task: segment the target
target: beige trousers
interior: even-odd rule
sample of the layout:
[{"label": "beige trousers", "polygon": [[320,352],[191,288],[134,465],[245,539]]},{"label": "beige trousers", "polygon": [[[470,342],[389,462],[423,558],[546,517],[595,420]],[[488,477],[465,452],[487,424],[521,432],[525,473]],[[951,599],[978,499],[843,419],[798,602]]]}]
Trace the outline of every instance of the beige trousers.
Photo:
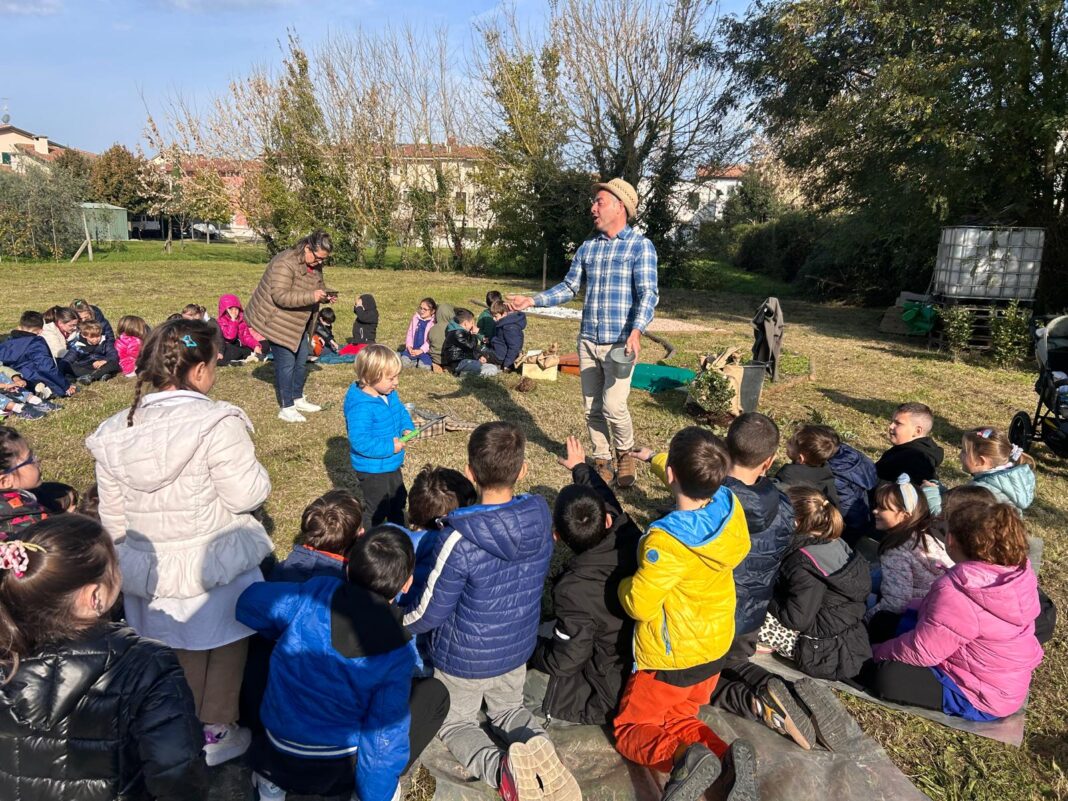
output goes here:
[{"label": "beige trousers", "polygon": [[239,696],[248,649],[248,637],[226,645],[208,650],[199,651],[174,649],[193,695],[197,717],[204,724],[231,724],[237,722],[239,715]]},{"label": "beige trousers", "polygon": [[617,453],[626,453],[634,447],[633,424],[627,403],[631,386],[631,378],[619,379],[614,376],[611,363],[607,359],[607,354],[614,345],[599,345],[580,337],[578,346],[581,386],[584,398],[585,415],[595,459],[611,459],[613,447]]}]

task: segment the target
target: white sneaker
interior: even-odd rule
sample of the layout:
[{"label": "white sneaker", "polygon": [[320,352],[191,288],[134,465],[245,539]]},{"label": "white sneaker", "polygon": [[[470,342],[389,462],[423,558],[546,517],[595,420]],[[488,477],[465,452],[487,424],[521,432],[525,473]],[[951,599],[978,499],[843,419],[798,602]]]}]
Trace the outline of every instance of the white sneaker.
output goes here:
[{"label": "white sneaker", "polygon": [[251,733],[249,729],[230,724],[205,724],[203,728],[205,744],[203,748],[206,763],[210,767],[219,765],[243,755],[249,747],[251,742]]},{"label": "white sneaker", "polygon": [[306,400],[307,399],[303,396],[296,399],[293,405],[299,412],[312,413],[322,411],[322,407],[314,404]]},{"label": "white sneaker", "polygon": [[284,801],[287,795],[286,791],[266,778],[257,773],[252,772],[252,784],[257,794],[258,801]]},{"label": "white sneaker", "polygon": [[293,423],[303,423],[308,420],[297,410],[295,406],[282,408],[278,415],[278,418],[286,422]]}]

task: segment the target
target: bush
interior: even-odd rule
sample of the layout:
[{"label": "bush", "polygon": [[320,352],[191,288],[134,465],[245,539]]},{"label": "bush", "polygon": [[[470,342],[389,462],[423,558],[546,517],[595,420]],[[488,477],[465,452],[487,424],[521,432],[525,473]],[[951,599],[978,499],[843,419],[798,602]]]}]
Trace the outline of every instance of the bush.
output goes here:
[{"label": "bush", "polygon": [[791,211],[771,222],[749,226],[736,226],[734,230],[738,231],[738,245],[734,260],[736,266],[747,271],[759,273],[789,281],[793,281],[809,258],[826,225],[822,219],[810,212]]},{"label": "bush", "polygon": [[968,350],[974,327],[974,313],[971,309],[961,306],[943,306],[938,309],[938,314],[943,323],[943,342],[955,362],[962,354]]},{"label": "bush", "polygon": [[1006,308],[995,314],[991,322],[991,353],[994,363],[1001,367],[1012,367],[1018,365],[1028,354],[1031,344],[1031,311],[1020,307],[1019,302],[1013,299]]},{"label": "bush", "polygon": [[690,385],[689,394],[689,400],[696,404],[712,418],[718,418],[729,413],[734,396],[734,388],[730,381],[723,373],[713,369],[708,369],[699,373]]}]

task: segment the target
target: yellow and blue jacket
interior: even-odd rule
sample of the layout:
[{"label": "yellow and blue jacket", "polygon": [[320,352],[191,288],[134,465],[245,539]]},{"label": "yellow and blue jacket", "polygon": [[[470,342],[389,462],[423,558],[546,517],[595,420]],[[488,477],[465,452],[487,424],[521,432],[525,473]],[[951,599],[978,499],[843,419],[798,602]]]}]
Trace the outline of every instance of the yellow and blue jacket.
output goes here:
[{"label": "yellow and blue jacket", "polygon": [[[626,613],[635,619],[634,656],[638,670],[678,670],[698,666],[721,658],[730,646],[735,634],[734,619],[736,600],[733,571],[751,549],[744,509],[729,489],[721,486],[704,507],[690,511],[674,511],[651,525],[639,544],[639,566],[635,575],[623,581],[619,588],[619,596]],[[654,470],[665,480],[666,453],[653,459]]]}]

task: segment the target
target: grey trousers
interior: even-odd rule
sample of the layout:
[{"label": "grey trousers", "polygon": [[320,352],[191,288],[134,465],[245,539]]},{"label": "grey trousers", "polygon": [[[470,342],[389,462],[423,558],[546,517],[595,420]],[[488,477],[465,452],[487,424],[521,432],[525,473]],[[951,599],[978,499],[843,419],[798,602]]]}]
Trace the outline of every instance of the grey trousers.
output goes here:
[{"label": "grey trousers", "polygon": [[494,788],[498,787],[500,763],[504,753],[477,721],[484,701],[490,729],[503,740],[509,743],[526,741],[545,732],[524,704],[523,690],[527,668],[523,665],[505,674],[485,679],[465,679],[452,676],[436,670],[434,676],[448,688],[450,699],[449,712],[438,735],[448,749],[470,775],[481,779]]}]

